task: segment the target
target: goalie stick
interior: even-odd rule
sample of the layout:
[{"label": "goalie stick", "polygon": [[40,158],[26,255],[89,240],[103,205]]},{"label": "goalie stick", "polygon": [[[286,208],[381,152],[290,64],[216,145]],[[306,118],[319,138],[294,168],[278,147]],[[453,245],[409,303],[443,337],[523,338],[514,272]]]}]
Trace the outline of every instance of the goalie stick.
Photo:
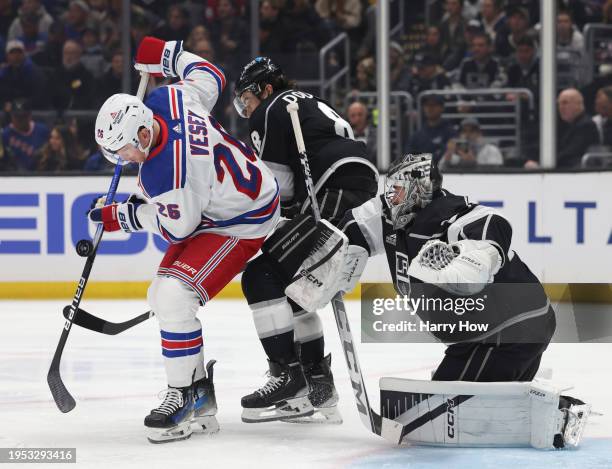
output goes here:
[{"label": "goalie stick", "polygon": [[[357,355],[342,295],[339,291],[333,298],[331,302],[345,358],[347,365],[357,407],[362,423],[372,432],[398,444],[400,443],[402,437],[403,425],[381,416],[370,407],[369,401]],[[293,102],[287,105],[287,111],[290,115],[299,155],[305,179],[305,183],[312,208],[314,218],[318,222],[321,218],[320,212],[314,188],[304,141],[298,114],[299,106],[297,102]]]},{"label": "goalie stick", "polygon": [[[136,325],[141,323],[155,315],[153,311],[148,311],[124,322],[116,323],[108,321],[93,315],[86,311],[80,308],[77,308],[76,314],[73,315],[72,323],[84,328],[96,332],[108,335],[116,335],[129,329]],[[69,319],[71,310],[71,306],[70,305],[63,307],[63,314],[66,319]]]},{"label": "goalie stick", "polygon": [[[93,249],[88,256],[80,279],[77,286],[70,308],[69,314],[66,320],[57,346],[47,375],[47,381],[51,392],[55,402],[60,411],[64,413],[70,412],[76,406],[76,402],[66,387],[61,377],[60,370],[60,363],[63,351],[66,343],[80,303],[96,256],[98,246],[101,240],[103,233],[103,224],[99,224],[96,230],[93,240]],[[109,205],[113,202],[121,175],[122,166],[117,164],[105,201],[105,205]],[[141,73],[140,81],[137,93],[137,97],[142,100],[144,97],[148,83],[149,77],[149,73]]]}]

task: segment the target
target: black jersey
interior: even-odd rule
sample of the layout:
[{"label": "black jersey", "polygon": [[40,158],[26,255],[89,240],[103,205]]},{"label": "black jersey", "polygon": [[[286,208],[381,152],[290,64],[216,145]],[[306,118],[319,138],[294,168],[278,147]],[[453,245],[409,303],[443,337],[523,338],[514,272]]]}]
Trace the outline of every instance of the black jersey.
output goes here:
[{"label": "black jersey", "polygon": [[[415,311],[422,320],[439,323],[450,323],[468,320],[474,323],[488,323],[488,331],[471,331],[451,334],[442,330],[434,334],[441,341],[449,343],[488,340],[500,342],[503,331],[523,321],[553,313],[549,301],[539,280],[511,248],[512,230],[510,223],[498,212],[491,208],[468,202],[467,198],[442,190],[436,193],[431,203],[417,213],[413,220],[404,228],[397,230],[393,228],[388,207],[381,195],[350,211],[341,223],[352,244],[358,244],[367,249],[372,255],[385,253],[396,290],[401,295],[447,298],[451,295],[442,289],[424,285],[418,280],[409,276],[408,268],[426,242],[435,239],[450,243],[465,239],[486,240],[498,249],[503,263],[491,283],[477,295],[487,298],[482,310],[463,315],[452,311],[440,312]],[[554,318],[546,324],[547,330],[527,331],[530,336],[514,337],[512,341],[532,342],[537,343],[548,340],[554,331]]]},{"label": "black jersey", "polygon": [[354,140],[352,128],[328,103],[308,93],[294,90],[286,90],[274,93],[263,101],[252,114],[249,120],[250,139],[254,148],[274,173],[279,183],[282,202],[303,203],[307,200],[307,193],[291,120],[286,108],[289,103],[297,101],[299,105],[299,118],[316,193],[324,187],[370,191],[374,195],[377,189],[377,170],[367,159],[366,146],[361,142]]}]

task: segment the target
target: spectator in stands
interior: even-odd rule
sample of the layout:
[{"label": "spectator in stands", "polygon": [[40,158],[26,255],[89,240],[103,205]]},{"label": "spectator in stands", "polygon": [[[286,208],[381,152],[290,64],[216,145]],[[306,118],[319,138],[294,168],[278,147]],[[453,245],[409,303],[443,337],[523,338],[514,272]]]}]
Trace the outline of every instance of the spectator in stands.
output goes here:
[{"label": "spectator in stands", "polygon": [[557,16],[557,51],[571,51],[575,53],[580,57],[583,53],[584,47],[584,38],[578,29],[574,26],[571,14],[567,11],[560,11]]},{"label": "spectator in stands", "polygon": [[193,52],[194,47],[197,42],[203,39],[210,40],[210,33],[208,29],[203,25],[196,25],[191,31],[187,39],[184,44],[184,49]]},{"label": "spectator in stands", "polygon": [[82,54],[82,48],[80,44],[73,40],[67,40],[64,45],[63,50],[62,66],[58,69],[53,83],[54,93],[53,92],[55,106],[60,109],[89,109],[93,107],[93,77],[83,64],[81,60]]},{"label": "spectator in stands", "polygon": [[602,22],[605,24],[611,24],[612,22],[612,0],[607,0],[605,4],[602,9]]},{"label": "spectator in stands", "polygon": [[91,73],[94,78],[99,78],[104,72],[107,66],[104,56],[102,45],[100,43],[98,29],[92,26],[87,26],[83,32],[82,38],[83,52],[81,59],[81,61],[87,70]]},{"label": "spectator in stands", "polygon": [[415,58],[415,69],[413,74],[406,89],[412,96],[415,101],[420,93],[429,90],[441,90],[451,88],[451,83],[443,69],[439,66],[439,62],[435,56],[418,54]]},{"label": "spectator in stands", "polygon": [[62,61],[63,47],[65,40],[65,29],[63,23],[56,21],[50,25],[47,40],[42,50],[32,56],[32,61],[41,67],[55,69],[59,67]]},{"label": "spectator in stands", "polygon": [[463,87],[467,89],[498,88],[503,87],[506,83],[506,76],[498,61],[492,57],[492,43],[490,37],[485,33],[478,33],[473,36],[471,47],[471,57],[464,59],[460,66],[459,75],[459,84]]},{"label": "spectator in stands", "polygon": [[316,51],[330,39],[326,31],[322,20],[309,0],[294,0],[289,4],[287,9],[284,13],[287,20],[289,33],[288,41],[295,45],[295,50],[299,51],[307,49]]},{"label": "spectator in stands", "polygon": [[607,86],[597,91],[595,102],[595,106],[594,106],[596,114],[592,119],[596,126],[600,137],[600,143],[607,145],[612,145],[612,120],[609,118],[612,117],[612,86]]},{"label": "spectator in stands", "polygon": [[446,14],[440,25],[441,42],[443,49],[448,50],[448,56],[443,64],[444,68],[448,71],[455,69],[460,63],[464,56],[467,47],[464,38],[464,31],[466,23],[462,15],[463,0],[445,0],[445,6]]},{"label": "spectator in stands", "polygon": [[[123,92],[122,86],[123,66],[123,53],[121,49],[117,48],[112,52],[110,65],[105,73],[97,80],[95,98],[95,105],[100,106],[109,97],[114,94]],[[139,76],[132,67],[130,67],[131,75],[131,94],[135,94],[139,79]]]},{"label": "spectator in stands", "polygon": [[482,0],[464,0],[463,8],[462,11],[462,15],[465,20],[468,21],[477,19],[479,17],[482,6]]},{"label": "spectator in stands", "polygon": [[0,0],[0,38],[7,38],[9,29],[14,19],[17,15],[16,11],[13,4],[13,0]]},{"label": "spectator in stands", "polygon": [[200,57],[201,57],[211,62],[215,62],[215,50],[211,42],[207,39],[202,39],[197,41],[193,49],[193,53]]},{"label": "spectator in stands", "polygon": [[353,130],[355,140],[363,142],[366,146],[367,150],[367,156],[369,161],[376,165],[377,153],[377,130],[370,122],[368,109],[364,103],[359,101],[355,101],[348,107],[347,112],[348,120]]},{"label": "spectator in stands", "polygon": [[21,171],[31,171],[35,169],[37,161],[35,155],[36,151],[44,145],[48,137],[49,133],[48,129],[46,125],[32,120],[31,109],[30,103],[26,100],[22,99],[18,99],[11,102],[10,117],[12,122],[2,131],[2,140],[4,148],[7,153],[7,157],[11,162],[10,169],[15,169]]},{"label": "spectator in stands", "polygon": [[46,81],[44,76],[40,69],[25,55],[25,48],[22,42],[17,40],[12,40],[7,42],[6,51],[6,57],[7,63],[0,68],[0,104],[4,107],[6,103],[18,98],[27,98],[36,103],[38,109],[42,109],[46,108],[48,103],[45,90]]},{"label": "spectator in stands", "polygon": [[356,68],[355,79],[355,84],[354,88],[358,91],[376,91],[376,69],[374,59],[373,57],[365,57],[359,61]]},{"label": "spectator in stands", "polygon": [[504,162],[503,157],[499,149],[494,145],[483,140],[479,122],[474,118],[466,118],[461,123],[461,132],[459,138],[449,140],[445,154],[439,163],[440,169],[453,168],[463,168],[461,169],[473,168],[477,166],[502,166]]},{"label": "spectator in stands", "polygon": [[506,16],[504,12],[504,0],[482,0],[480,12],[480,20],[486,33],[488,34],[492,41],[495,41],[498,33],[506,28]]},{"label": "spectator in stands", "polygon": [[529,14],[526,9],[516,7],[509,10],[507,14],[507,28],[498,34],[495,41],[495,51],[497,55],[504,58],[508,58],[515,52],[520,40],[531,35]]},{"label": "spectator in stands", "polygon": [[91,9],[85,0],[72,0],[69,4],[68,9],[64,16],[64,20],[66,28],[66,38],[81,41],[86,28],[90,22],[89,23]]},{"label": "spectator in stands", "polygon": [[315,0],[315,9],[316,11],[330,31],[332,36],[334,36],[343,31],[349,32],[357,28],[361,25],[362,17],[362,4],[360,0]]},{"label": "spectator in stands", "polygon": [[[216,15],[217,13],[217,5],[219,0],[204,0],[204,13],[205,21],[206,25],[214,23],[217,19]],[[245,13],[247,5],[249,2],[249,0],[234,0],[234,5],[236,10],[236,14],[243,17]],[[201,0],[196,0],[196,3],[202,3]]]},{"label": "spectator in stands", "polygon": [[442,117],[444,110],[444,100],[442,96],[438,95],[426,95],[422,100],[422,105],[424,122],[421,128],[412,135],[405,148],[405,153],[432,153],[435,162],[438,162],[445,150],[450,139],[456,137],[456,131],[453,125],[448,121]]},{"label": "spectator in stands", "polygon": [[411,75],[409,67],[405,64],[404,57],[404,53],[403,49],[399,43],[392,41],[389,47],[390,84],[392,90],[406,91],[410,83]]},{"label": "spectator in stands", "polygon": [[37,165],[36,169],[39,171],[52,171],[81,170],[84,164],[83,153],[75,137],[67,126],[57,125],[51,131],[47,142],[37,153]]},{"label": "spectator in stands", "polygon": [[599,144],[599,135],[596,125],[589,116],[585,113],[583,97],[578,90],[571,88],[562,91],[558,97],[558,102],[559,120],[557,126],[557,168],[574,168],[580,166],[582,156],[587,152],[589,146]]},{"label": "spectator in stands", "polygon": [[247,37],[248,28],[243,19],[236,15],[234,6],[232,0],[219,0],[217,3],[216,21],[210,25],[211,38],[213,38],[217,61],[226,72],[232,75],[239,72],[240,68],[244,61],[245,46],[248,42]]},{"label": "spectator in stands", "polygon": [[425,39],[425,44],[419,49],[415,55],[415,57],[420,54],[421,56],[427,55],[435,57],[435,58],[439,64],[443,64],[447,55],[447,51],[441,41],[440,28],[436,25],[431,25],[427,27]]},{"label": "spectator in stands", "polygon": [[23,41],[25,49],[26,55],[31,56],[43,49],[47,38],[46,33],[40,33],[38,29],[39,25],[38,15],[32,13],[20,15],[20,22],[23,34],[16,39]]},{"label": "spectator in stands", "polygon": [[[38,31],[43,34],[46,34],[53,20],[45,8],[40,0],[22,0],[20,9],[18,10],[20,16],[26,14],[33,14],[37,15],[39,23],[38,26]],[[23,30],[21,24],[20,17],[13,20],[8,32],[7,40],[13,40],[23,36]]]},{"label": "spectator in stands", "polygon": [[[529,36],[525,36],[517,42],[513,61],[509,68],[507,73],[508,79],[508,87],[515,88],[528,88],[533,94],[536,107],[539,102],[539,92],[540,70],[539,59],[537,55],[535,43]],[[516,94],[510,94],[505,97],[510,100],[516,99]]]},{"label": "spectator in stands", "polygon": [[280,14],[280,9],[279,0],[263,0],[260,5],[260,50],[263,55],[274,55],[286,50],[287,47],[286,40],[288,26]]},{"label": "spectator in stands", "polygon": [[168,7],[167,14],[167,18],[159,27],[154,30],[153,35],[165,41],[180,40],[186,40],[190,32],[190,26],[188,20],[188,14],[182,6],[177,4],[172,4]]}]

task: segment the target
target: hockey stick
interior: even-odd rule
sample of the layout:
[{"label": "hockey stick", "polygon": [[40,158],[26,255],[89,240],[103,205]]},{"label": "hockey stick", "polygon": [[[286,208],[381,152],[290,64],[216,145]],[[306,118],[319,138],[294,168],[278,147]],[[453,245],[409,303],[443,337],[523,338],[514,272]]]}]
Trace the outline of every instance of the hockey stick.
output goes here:
[{"label": "hockey stick", "polygon": [[[73,315],[72,323],[84,328],[96,332],[108,335],[116,335],[129,329],[136,325],[141,323],[148,319],[154,315],[153,311],[148,311],[129,320],[118,323],[111,322],[95,316],[80,308],[77,308],[76,314]],[[67,306],[63,308],[63,314],[66,319],[69,319],[71,310],[71,306]]]},{"label": "hockey stick", "polygon": [[[69,307],[70,311],[65,323],[46,378],[55,402],[61,412],[67,413],[74,409],[76,403],[74,399],[67,389],[60,375],[60,363],[63,351],[77,311],[83,295],[96,255],[98,246],[101,240],[103,233],[103,225],[99,224],[96,230],[93,241],[93,249],[88,256],[72,302]],[[117,164],[105,201],[105,205],[110,205],[113,201],[121,175],[122,166]],[[142,100],[145,94],[149,78],[149,73],[142,73],[138,89],[137,96]]]},{"label": "hockey stick", "polygon": [[[359,362],[347,316],[342,294],[338,291],[331,302],[346,361],[359,415],[364,425],[377,435],[381,435],[382,419],[370,406]],[[315,193],[312,178],[298,114],[299,106],[296,101],[287,105],[287,111],[290,115],[295,136],[308,194],[311,204],[314,217],[317,222],[321,219],[321,215]]]}]

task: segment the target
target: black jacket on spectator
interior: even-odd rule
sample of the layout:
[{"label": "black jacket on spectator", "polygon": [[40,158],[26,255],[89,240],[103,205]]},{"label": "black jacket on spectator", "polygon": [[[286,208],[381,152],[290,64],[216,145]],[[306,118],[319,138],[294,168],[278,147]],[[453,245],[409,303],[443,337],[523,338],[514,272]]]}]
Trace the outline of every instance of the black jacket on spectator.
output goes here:
[{"label": "black jacket on spectator", "polygon": [[431,127],[425,121],[422,128],[413,134],[404,150],[405,153],[432,153],[434,161],[438,161],[445,152],[447,143],[450,139],[456,136],[456,128],[448,121],[442,119],[437,126]]},{"label": "black jacket on spectator", "polygon": [[502,69],[497,59],[491,58],[484,64],[480,64],[472,58],[465,58],[461,64],[460,69],[459,82],[467,89],[503,87],[506,83],[506,79]]},{"label": "black jacket on spectator", "polygon": [[540,63],[539,58],[536,57],[528,68],[524,68],[516,62],[509,66],[507,73],[508,87],[515,88],[528,88],[532,93],[537,107],[539,93],[540,71],[539,73]]},{"label": "black jacket on spectator", "polygon": [[582,156],[586,153],[589,146],[599,144],[599,133],[595,124],[588,114],[584,113],[571,123],[567,123],[559,118],[557,125],[557,168],[574,168],[580,166]]},{"label": "black jacket on spectator", "polygon": [[54,106],[63,109],[91,109],[93,106],[93,88],[94,80],[91,74],[81,63],[71,69],[67,69],[62,66],[57,70],[53,84],[53,94]]},{"label": "black jacket on spectator", "polygon": [[410,93],[415,101],[419,94],[424,91],[435,90],[442,90],[451,88],[452,84],[445,73],[439,73],[430,80],[423,79],[416,74],[411,77],[406,91]]},{"label": "black jacket on spectator", "polygon": [[37,109],[44,109],[48,107],[49,101],[46,94],[46,79],[40,68],[33,63],[30,59],[27,59],[21,66],[16,68],[7,66],[0,68],[0,106],[15,99],[24,98],[31,100],[33,107]]},{"label": "black jacket on spectator", "polygon": [[36,53],[32,57],[32,61],[36,64],[42,67],[53,69],[60,67],[62,63],[62,57],[63,43],[51,42],[47,42],[42,50]]},{"label": "black jacket on spectator", "polygon": [[464,36],[465,22],[463,21],[459,22],[455,30],[451,32],[451,29],[448,20],[444,20],[440,25],[440,41],[448,52],[442,65],[448,71],[455,69],[461,62],[465,55],[467,47]]}]

